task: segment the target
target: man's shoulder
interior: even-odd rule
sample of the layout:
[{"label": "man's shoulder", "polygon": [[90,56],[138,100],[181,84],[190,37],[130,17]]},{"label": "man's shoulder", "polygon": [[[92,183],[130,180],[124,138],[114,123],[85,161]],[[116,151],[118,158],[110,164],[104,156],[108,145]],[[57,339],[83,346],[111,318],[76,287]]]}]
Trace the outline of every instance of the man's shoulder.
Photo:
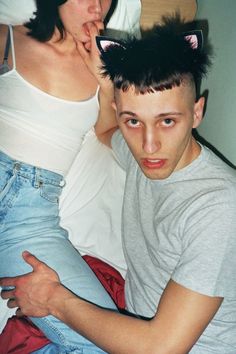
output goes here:
[{"label": "man's shoulder", "polygon": [[111,146],[114,153],[116,157],[120,163],[124,170],[125,169],[127,172],[128,166],[129,164],[132,159],[131,157],[132,155],[119,129],[114,132],[114,133],[111,140]]},{"label": "man's shoulder", "polygon": [[228,188],[236,189],[236,169],[231,166],[224,161],[221,157],[207,147],[203,147],[204,160],[203,158],[204,167],[201,172],[205,176],[211,179],[214,184],[213,180]]}]

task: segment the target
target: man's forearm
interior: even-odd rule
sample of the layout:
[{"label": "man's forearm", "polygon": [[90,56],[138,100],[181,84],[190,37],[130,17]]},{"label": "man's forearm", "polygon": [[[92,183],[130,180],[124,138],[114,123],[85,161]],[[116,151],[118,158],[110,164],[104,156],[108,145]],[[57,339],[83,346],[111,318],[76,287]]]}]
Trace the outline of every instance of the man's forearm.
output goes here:
[{"label": "man's forearm", "polygon": [[23,257],[28,264],[32,266],[33,272],[21,276],[0,279],[0,286],[12,288],[1,293],[2,299],[8,299],[8,307],[18,307],[17,313],[35,317],[41,317],[49,315],[53,315],[109,353],[147,354],[187,354],[217,312],[223,300],[222,298],[203,295],[188,289],[173,281],[169,282],[157,306],[157,314],[149,321],[138,319],[100,308],[76,296],[62,285],[56,272],[28,252],[24,252]]},{"label": "man's forearm", "polygon": [[120,314],[116,312],[102,309],[75,296],[62,286],[57,293],[52,299],[49,305],[50,313],[65,323],[85,337],[93,342],[99,347],[110,353],[120,353],[134,354],[152,353],[154,341],[152,338],[152,332],[149,321],[141,320]]}]

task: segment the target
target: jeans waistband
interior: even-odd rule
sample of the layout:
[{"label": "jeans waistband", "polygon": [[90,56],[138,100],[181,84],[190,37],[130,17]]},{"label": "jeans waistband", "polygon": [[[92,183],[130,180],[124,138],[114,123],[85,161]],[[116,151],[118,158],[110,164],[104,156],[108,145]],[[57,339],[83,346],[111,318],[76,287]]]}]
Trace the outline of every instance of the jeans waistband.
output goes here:
[{"label": "jeans waistband", "polygon": [[65,186],[65,181],[61,175],[51,171],[44,169],[16,160],[12,158],[6,154],[0,151],[0,165],[2,164],[3,165],[7,168],[24,177],[33,181],[35,186],[36,185],[41,186],[39,185],[43,183],[46,184],[50,184],[57,185],[61,187]]}]

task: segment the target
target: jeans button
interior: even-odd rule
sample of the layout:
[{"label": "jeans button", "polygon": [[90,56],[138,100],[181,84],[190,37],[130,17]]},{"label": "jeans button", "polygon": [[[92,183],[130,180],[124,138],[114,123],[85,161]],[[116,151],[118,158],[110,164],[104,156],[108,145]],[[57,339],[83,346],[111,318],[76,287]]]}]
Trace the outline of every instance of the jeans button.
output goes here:
[{"label": "jeans button", "polygon": [[14,169],[15,171],[19,171],[21,167],[20,163],[16,162],[14,165]]}]

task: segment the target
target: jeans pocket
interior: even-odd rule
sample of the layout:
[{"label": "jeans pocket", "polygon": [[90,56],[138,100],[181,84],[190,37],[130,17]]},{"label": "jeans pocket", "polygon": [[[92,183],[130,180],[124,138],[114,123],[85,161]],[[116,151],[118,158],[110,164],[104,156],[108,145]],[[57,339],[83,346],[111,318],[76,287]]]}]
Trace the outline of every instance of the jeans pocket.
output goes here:
[{"label": "jeans pocket", "polygon": [[0,163],[0,201],[2,201],[9,191],[12,185],[16,178],[16,175],[11,171],[7,169],[5,169]]},{"label": "jeans pocket", "polygon": [[62,187],[57,185],[48,184],[44,183],[42,183],[42,184],[40,187],[40,191],[41,197],[42,197],[48,201],[52,203],[59,203],[59,198],[61,194],[62,190]]}]

